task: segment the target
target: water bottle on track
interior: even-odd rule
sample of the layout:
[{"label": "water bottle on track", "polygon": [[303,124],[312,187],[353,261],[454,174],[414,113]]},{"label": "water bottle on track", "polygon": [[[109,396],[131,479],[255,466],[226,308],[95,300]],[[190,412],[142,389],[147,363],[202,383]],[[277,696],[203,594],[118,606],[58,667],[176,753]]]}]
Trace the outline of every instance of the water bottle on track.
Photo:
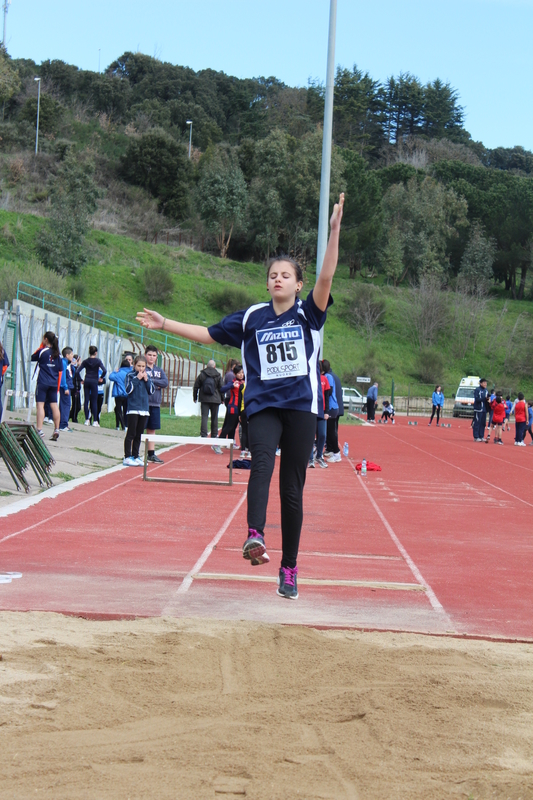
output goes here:
[{"label": "water bottle on track", "polygon": [[367,472],[367,460],[365,459],[362,460],[361,469],[361,475],[362,477],[366,476]]},{"label": "water bottle on track", "polygon": [[349,453],[349,449],[348,442],[345,442],[343,448],[343,454],[346,458],[347,457]]}]

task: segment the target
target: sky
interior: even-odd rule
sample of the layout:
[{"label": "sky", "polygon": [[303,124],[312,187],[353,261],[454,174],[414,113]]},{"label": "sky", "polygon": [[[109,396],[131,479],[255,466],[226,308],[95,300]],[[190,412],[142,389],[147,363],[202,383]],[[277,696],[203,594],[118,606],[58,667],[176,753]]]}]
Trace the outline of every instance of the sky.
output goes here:
[{"label": "sky", "polygon": [[[6,47],[12,58],[31,58],[38,63],[46,59],[60,59],[84,69],[102,70],[125,51],[137,51],[197,70],[209,68],[242,78],[273,75],[290,86],[306,86],[310,77],[325,82],[330,0],[90,0],[12,0],[7,16]],[[532,77],[533,73],[533,0],[402,0],[381,0],[371,3],[358,0],[337,0],[336,64],[350,68],[355,64],[377,81],[407,71],[425,83],[438,77],[456,88],[465,111],[465,126],[475,141],[482,141],[488,148],[521,146],[533,151]]]}]

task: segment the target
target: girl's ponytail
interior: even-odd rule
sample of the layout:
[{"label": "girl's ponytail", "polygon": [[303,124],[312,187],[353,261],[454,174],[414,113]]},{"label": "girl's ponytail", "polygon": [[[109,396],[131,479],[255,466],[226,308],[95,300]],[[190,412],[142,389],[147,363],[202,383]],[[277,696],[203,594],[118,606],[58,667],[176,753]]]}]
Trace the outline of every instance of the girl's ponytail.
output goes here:
[{"label": "girl's ponytail", "polygon": [[59,357],[60,354],[59,349],[59,344],[57,336],[51,331],[47,331],[44,335],[43,339],[45,339],[48,341],[50,348],[52,352],[52,356],[54,359]]}]

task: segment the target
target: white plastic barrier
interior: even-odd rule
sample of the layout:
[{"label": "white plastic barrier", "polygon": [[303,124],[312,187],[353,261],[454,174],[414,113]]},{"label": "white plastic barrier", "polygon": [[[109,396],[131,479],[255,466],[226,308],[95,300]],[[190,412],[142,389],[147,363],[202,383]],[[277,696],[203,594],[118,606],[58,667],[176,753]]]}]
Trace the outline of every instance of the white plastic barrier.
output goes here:
[{"label": "white plastic barrier", "polygon": [[[174,405],[175,415],[180,417],[201,416],[201,402],[194,403],[193,399],[193,387],[178,387]],[[221,403],[218,411],[219,415],[225,415],[225,407],[223,403]]]}]

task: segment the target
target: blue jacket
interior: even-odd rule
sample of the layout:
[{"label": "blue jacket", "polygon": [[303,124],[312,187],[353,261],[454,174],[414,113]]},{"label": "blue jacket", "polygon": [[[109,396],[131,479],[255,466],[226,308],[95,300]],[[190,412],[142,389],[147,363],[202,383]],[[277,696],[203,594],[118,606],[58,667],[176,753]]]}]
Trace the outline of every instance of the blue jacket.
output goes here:
[{"label": "blue jacket", "polygon": [[75,370],[74,365],[65,358],[62,358],[63,370],[60,388],[67,389],[70,391],[74,388],[74,382],[73,377]]},{"label": "blue jacket", "polygon": [[375,384],[369,388],[369,389],[367,393],[367,399],[371,399],[375,402],[377,402],[378,396],[378,388]]},{"label": "blue jacket", "polygon": [[126,377],[125,386],[128,399],[127,406],[127,413],[149,414],[149,396],[154,393],[155,388],[150,378],[146,381],[137,379],[137,374],[135,370],[131,370]]},{"label": "blue jacket", "polygon": [[432,404],[436,406],[443,406],[444,402],[444,396],[442,392],[436,392],[434,391],[432,395]]},{"label": "blue jacket", "polygon": [[474,396],[474,411],[479,412],[486,411],[486,401],[488,397],[488,389],[479,386],[475,389]]},{"label": "blue jacket", "polygon": [[332,390],[331,394],[329,398],[329,415],[333,417],[337,417],[339,408],[339,405],[336,393],[336,385],[334,377],[331,372],[325,374]]},{"label": "blue jacket", "polygon": [[39,373],[37,379],[37,384],[43,387],[55,387],[58,392],[61,385],[63,369],[62,359],[60,355],[54,358],[49,347],[46,347],[42,346],[31,356],[31,361],[38,363],[39,369]]},{"label": "blue jacket", "polygon": [[109,376],[109,380],[113,382],[112,395],[114,397],[122,397],[126,396],[126,391],[125,382],[127,374],[132,370],[130,366],[125,367],[120,367],[118,371],[112,372]]}]

